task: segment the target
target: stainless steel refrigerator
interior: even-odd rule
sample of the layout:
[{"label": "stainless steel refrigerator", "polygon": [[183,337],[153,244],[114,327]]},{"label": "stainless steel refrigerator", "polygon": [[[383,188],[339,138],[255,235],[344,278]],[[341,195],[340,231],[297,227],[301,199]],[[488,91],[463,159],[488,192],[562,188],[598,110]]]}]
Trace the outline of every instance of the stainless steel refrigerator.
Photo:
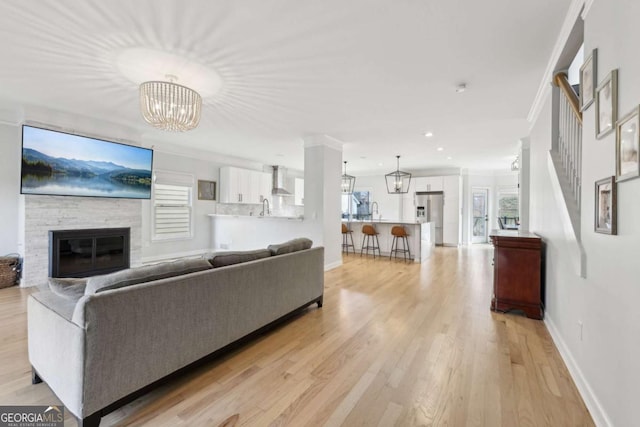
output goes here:
[{"label": "stainless steel refrigerator", "polygon": [[444,196],[442,191],[430,191],[426,192],[415,192],[416,218],[435,223],[435,245],[443,245],[443,202]]}]

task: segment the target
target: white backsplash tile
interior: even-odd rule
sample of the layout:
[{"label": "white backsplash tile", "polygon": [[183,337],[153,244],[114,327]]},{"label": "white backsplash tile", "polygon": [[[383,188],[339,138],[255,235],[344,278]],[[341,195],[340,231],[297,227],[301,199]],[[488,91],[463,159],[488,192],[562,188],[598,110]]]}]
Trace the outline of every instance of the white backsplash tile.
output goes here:
[{"label": "white backsplash tile", "polygon": [[[239,215],[248,216],[253,215],[257,216],[263,211],[263,204],[231,204],[217,203],[216,212],[217,214],[230,215]],[[283,201],[284,197],[275,197],[273,201],[269,200],[271,213],[272,216],[287,216],[291,217],[296,216],[302,216],[304,213],[304,206],[296,206]]]}]

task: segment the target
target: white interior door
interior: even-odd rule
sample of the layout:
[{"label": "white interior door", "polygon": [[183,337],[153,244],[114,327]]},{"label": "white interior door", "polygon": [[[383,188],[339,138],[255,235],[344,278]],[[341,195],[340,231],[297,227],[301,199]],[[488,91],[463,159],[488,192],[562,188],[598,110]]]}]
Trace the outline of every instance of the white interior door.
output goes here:
[{"label": "white interior door", "polygon": [[488,243],[488,189],[484,188],[472,188],[472,243]]}]

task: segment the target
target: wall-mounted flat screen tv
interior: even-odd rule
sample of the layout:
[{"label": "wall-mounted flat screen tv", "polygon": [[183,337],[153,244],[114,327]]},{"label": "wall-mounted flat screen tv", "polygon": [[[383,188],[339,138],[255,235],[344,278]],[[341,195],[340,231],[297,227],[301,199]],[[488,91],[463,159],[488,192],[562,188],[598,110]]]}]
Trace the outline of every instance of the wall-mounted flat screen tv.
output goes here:
[{"label": "wall-mounted flat screen tv", "polygon": [[54,195],[146,199],[150,199],[151,193],[153,151],[149,149],[30,126],[23,124],[22,141],[21,194]]}]

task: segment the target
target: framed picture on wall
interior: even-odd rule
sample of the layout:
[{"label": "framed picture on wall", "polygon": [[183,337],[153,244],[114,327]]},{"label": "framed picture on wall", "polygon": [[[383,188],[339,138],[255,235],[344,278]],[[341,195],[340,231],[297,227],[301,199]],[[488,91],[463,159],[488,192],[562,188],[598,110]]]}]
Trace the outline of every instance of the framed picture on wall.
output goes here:
[{"label": "framed picture on wall", "polygon": [[637,106],[616,123],[616,181],[618,182],[633,178],[640,176],[640,165],[639,161],[640,141],[640,106]]},{"label": "framed picture on wall", "polygon": [[609,74],[597,88],[595,101],[596,107],[596,136],[599,140],[613,131],[617,118],[617,94],[618,84],[617,80],[618,74],[618,69],[611,71]]},{"label": "framed picture on wall", "polygon": [[580,110],[583,111],[587,109],[594,101],[597,75],[596,73],[597,69],[597,49],[594,49],[584,62],[580,69],[580,86],[581,90],[580,103]]},{"label": "framed picture on wall", "polygon": [[614,235],[617,235],[617,198],[615,177],[612,176],[595,182],[595,232]]},{"label": "framed picture on wall", "polygon": [[207,200],[216,201],[216,182],[214,181],[198,180],[198,200]]}]

